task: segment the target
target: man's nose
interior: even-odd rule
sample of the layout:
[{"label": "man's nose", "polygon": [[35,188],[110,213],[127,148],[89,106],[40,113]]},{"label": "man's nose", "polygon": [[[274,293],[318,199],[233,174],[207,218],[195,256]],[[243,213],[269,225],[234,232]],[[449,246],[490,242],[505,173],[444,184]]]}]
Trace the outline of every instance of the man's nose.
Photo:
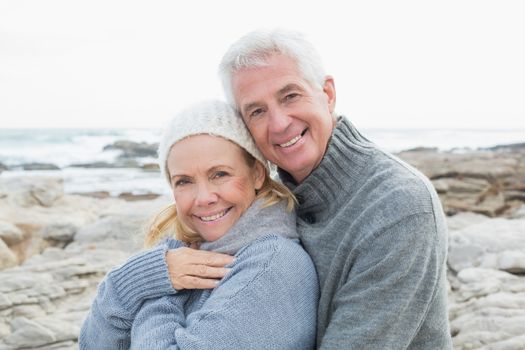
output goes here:
[{"label": "man's nose", "polygon": [[276,134],[285,132],[288,127],[291,123],[292,118],[290,117],[284,109],[278,106],[270,107],[269,111],[270,115],[268,128],[271,133],[276,133]]}]

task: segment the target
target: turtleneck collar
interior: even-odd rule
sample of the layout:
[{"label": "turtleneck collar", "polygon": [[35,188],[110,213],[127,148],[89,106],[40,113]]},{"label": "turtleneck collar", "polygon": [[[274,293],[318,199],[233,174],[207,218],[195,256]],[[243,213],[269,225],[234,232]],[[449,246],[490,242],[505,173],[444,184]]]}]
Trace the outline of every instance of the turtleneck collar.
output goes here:
[{"label": "turtleneck collar", "polygon": [[242,248],[258,238],[270,234],[276,234],[291,239],[297,239],[298,235],[296,231],[296,221],[295,212],[286,212],[286,203],[283,201],[267,207],[263,207],[264,199],[257,199],[252,204],[228,232],[216,241],[201,243],[200,248],[202,250],[213,251],[233,255]]},{"label": "turtleneck collar", "polygon": [[327,210],[332,213],[331,208],[339,206],[346,196],[341,196],[342,191],[349,194],[356,190],[363,180],[362,173],[368,161],[376,150],[375,145],[359,133],[359,131],[342,115],[337,121],[323,159],[316,169],[298,185],[290,174],[279,168],[278,173],[284,184],[293,191],[299,201],[298,216],[305,212],[319,214]]}]

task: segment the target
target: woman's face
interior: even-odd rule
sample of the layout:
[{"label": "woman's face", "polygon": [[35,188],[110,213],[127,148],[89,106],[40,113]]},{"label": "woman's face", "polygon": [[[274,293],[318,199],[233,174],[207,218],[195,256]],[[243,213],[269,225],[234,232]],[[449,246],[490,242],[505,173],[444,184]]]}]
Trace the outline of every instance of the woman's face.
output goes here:
[{"label": "woman's face", "polygon": [[262,165],[257,161],[252,168],[247,164],[243,151],[239,146],[223,138],[209,135],[194,135],[180,141],[173,145],[168,156],[167,165],[171,180],[172,189],[178,214],[183,223],[195,231],[206,241],[214,241],[223,236],[234,224],[251,204],[255,198],[255,190],[260,189],[264,181],[265,173]]}]

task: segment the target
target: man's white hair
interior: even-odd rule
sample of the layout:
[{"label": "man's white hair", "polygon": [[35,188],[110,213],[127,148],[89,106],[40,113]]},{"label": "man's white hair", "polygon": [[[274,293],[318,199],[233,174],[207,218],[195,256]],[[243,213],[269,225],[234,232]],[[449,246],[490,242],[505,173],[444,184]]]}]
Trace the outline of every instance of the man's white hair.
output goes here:
[{"label": "man's white hair", "polygon": [[257,30],[249,33],[242,37],[232,44],[223,57],[219,67],[219,74],[223,87],[225,96],[228,103],[237,109],[234,98],[232,82],[234,74],[240,69],[247,68],[261,67],[267,65],[267,61],[269,57],[275,54],[281,54],[293,59],[296,63],[305,80],[314,85],[323,86],[326,76],[321,59],[315,48],[310,42],[306,40],[304,35],[299,32],[280,29],[275,29],[271,30]]}]

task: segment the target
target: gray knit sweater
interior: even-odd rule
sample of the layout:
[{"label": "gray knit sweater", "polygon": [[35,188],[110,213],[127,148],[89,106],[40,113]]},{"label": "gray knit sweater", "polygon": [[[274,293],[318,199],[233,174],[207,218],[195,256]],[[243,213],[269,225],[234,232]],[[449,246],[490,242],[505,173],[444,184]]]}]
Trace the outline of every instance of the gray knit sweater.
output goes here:
[{"label": "gray knit sweater", "polygon": [[179,248],[182,242],[171,239],[165,241],[155,248],[141,253],[129,259],[125,264],[110,271],[100,286],[90,311],[83,325],[79,339],[79,349],[94,350],[139,349],[143,350],[180,349],[252,349],[256,350],[277,349],[312,349],[315,344],[315,332],[318,295],[318,283],[312,261],[298,242],[295,227],[295,215],[284,212],[284,202],[263,208],[259,199],[247,210],[225,236],[216,241],[202,244],[201,249],[233,254],[237,257],[230,270],[214,290],[191,290],[175,291],[171,285],[164,257],[167,249]]},{"label": "gray knit sweater", "polygon": [[362,136],[345,118],[340,117],[322,162],[301,184],[297,185],[289,175],[280,169],[279,174],[284,183],[293,190],[299,201],[297,228],[303,245],[314,261],[320,282],[321,295],[318,313],[317,344],[320,349],[451,349],[447,312],[446,266],[447,236],[443,212],[437,196],[430,182],[420,173],[397,158],[382,151]]}]

